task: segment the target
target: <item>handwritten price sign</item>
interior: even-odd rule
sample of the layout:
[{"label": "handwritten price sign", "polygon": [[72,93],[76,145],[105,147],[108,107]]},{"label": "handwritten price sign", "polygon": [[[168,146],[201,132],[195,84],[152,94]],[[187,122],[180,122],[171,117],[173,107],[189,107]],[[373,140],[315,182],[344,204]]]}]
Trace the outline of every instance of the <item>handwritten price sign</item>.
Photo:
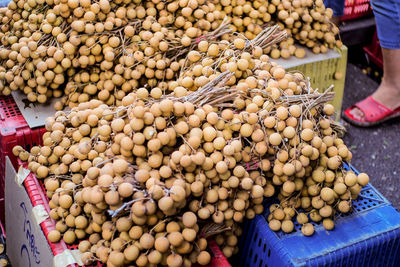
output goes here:
[{"label": "handwritten price sign", "polygon": [[36,221],[33,212],[33,206],[24,187],[18,185],[15,181],[16,172],[7,158],[6,165],[6,201],[5,205],[6,213],[6,231],[9,238],[7,238],[7,253],[13,267],[52,267],[54,257],[49,246],[40,226]]},{"label": "handwritten price sign", "polygon": [[31,267],[31,258],[33,259],[36,264],[40,264],[40,253],[37,248],[35,244],[35,238],[34,233],[32,230],[32,226],[30,218],[28,216],[28,211],[24,202],[21,202],[20,205],[21,208],[25,217],[24,218],[23,230],[26,235],[26,238],[27,244],[22,244],[20,249],[22,258],[25,255],[27,255],[29,264],[29,267]]}]

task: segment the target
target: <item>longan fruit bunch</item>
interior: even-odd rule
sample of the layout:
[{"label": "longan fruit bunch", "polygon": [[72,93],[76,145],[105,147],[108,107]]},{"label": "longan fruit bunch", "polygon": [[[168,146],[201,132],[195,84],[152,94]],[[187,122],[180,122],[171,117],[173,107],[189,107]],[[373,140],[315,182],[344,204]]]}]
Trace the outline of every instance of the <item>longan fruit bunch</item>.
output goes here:
[{"label": "longan fruit bunch", "polygon": [[[185,260],[180,256],[193,252],[193,242],[201,242],[195,247],[206,247],[206,240],[199,237],[205,222],[210,221],[217,225],[236,229],[235,223],[243,220],[244,216],[253,217],[264,210],[261,204],[264,195],[273,195],[273,189],[255,170],[249,173],[240,165],[232,171],[239,177],[221,185],[221,179],[228,176],[236,161],[232,153],[240,159],[242,142],[237,140],[222,154],[220,150],[225,141],[223,137],[216,137],[216,128],[209,126],[203,129],[195,124],[198,120],[206,122],[205,114],[209,113],[207,121],[213,121],[214,115],[211,105],[195,109],[193,104],[164,100],[145,108],[144,102],[129,95],[124,100],[128,107],[110,109],[99,101],[91,100],[68,113],[60,112],[46,121],[46,127],[49,131],[43,135],[43,147],[33,147],[30,152],[28,167],[39,179],[43,179],[51,207],[50,216],[57,221],[56,229],[49,234],[50,241],[56,242],[62,239],[69,244],[88,237],[92,245],[91,249],[82,249],[86,257],[98,258],[103,262],[119,265],[124,242],[139,239],[138,248],[125,248],[131,250],[156,248],[151,254],[130,258],[127,251],[122,261],[134,261],[139,265],[146,260],[152,263],[162,263],[163,257],[167,265],[172,266],[170,260],[181,262]],[[210,257],[206,249],[194,250],[191,257],[201,264],[207,264]],[[169,245],[164,249],[157,248],[158,236],[164,241],[166,233],[169,244],[177,248],[172,255]],[[166,121],[172,114],[178,118],[173,127],[167,127]],[[229,239],[231,249],[225,248],[227,255],[232,254],[237,241]],[[202,138],[209,141],[206,150],[199,147]],[[20,147],[15,147],[13,153],[24,155]],[[120,233],[118,238],[111,239],[116,230]],[[140,225],[142,234],[135,238]],[[110,223],[116,219],[116,226]],[[129,215],[124,215],[126,208]]]},{"label": "longan fruit bunch", "polygon": [[342,42],[335,39],[339,32],[338,27],[330,22],[333,13],[330,8],[325,8],[322,0],[315,1],[311,0],[296,0],[292,1],[284,0],[274,0],[270,1],[264,0],[253,1],[237,0],[227,0],[223,1],[215,1],[218,10],[222,11],[230,18],[232,31],[240,33],[244,39],[252,40],[262,31],[266,24],[277,24],[291,36],[289,40],[265,49],[264,53],[270,55],[273,59],[281,58],[288,58],[295,55],[298,59],[306,56],[306,50],[298,44],[309,47],[314,53],[326,53],[329,49],[342,46]]},{"label": "longan fruit bunch", "polygon": [[[295,219],[299,225],[302,225],[301,232],[308,237],[314,233],[314,225],[322,222],[323,227],[327,230],[332,230],[335,226],[335,219],[338,213],[346,214],[352,211],[352,200],[356,200],[362,188],[368,184],[369,178],[367,174],[361,173],[357,175],[351,171],[342,171],[336,175],[332,170],[333,165],[329,165],[331,169],[323,170],[327,167],[319,166],[312,173],[311,177],[307,178],[306,183],[302,188],[302,182],[299,180],[284,182],[281,191],[281,199],[288,194],[289,198],[279,204],[270,205],[268,220],[270,228],[275,231],[282,231],[286,233],[292,232],[294,228],[293,220]],[[301,191],[300,197],[293,197],[293,193],[295,193]],[[322,181],[320,185],[315,181]]]},{"label": "longan fruit bunch", "polygon": [[[268,56],[258,54],[257,50],[262,50],[263,39],[255,39],[251,52],[243,52],[241,40],[234,40],[233,44],[221,41],[206,59],[217,66],[208,77],[209,81],[189,94],[181,96],[175,93],[153,98],[144,87],[121,98],[122,107],[110,106],[97,99],[82,103],[67,112],[60,111],[46,120],[46,132],[43,136],[43,146],[33,147],[29,153],[18,146],[13,149],[13,154],[28,162],[28,168],[44,183],[51,208],[50,215],[56,222],[56,232],[51,233],[50,240],[56,242],[62,238],[68,244],[79,242],[84,261],[88,263],[97,259],[104,263],[120,266],[129,263],[144,267],[147,263],[174,266],[209,263],[210,258],[205,237],[218,233],[217,240],[227,257],[237,253],[237,238],[241,233],[240,225],[244,218],[251,219],[264,212],[263,200],[276,195],[281,202],[276,210],[286,211],[288,215],[273,211],[271,228],[275,230],[282,225],[289,233],[292,219],[302,203],[300,197],[315,201],[311,214],[330,219],[333,214],[328,207],[336,201],[334,186],[340,183],[345,185],[340,209],[344,210],[344,205],[356,197],[362,186],[369,182],[364,175],[354,184],[354,176],[342,176],[342,161],[351,161],[351,153],[338,136],[338,126],[329,118],[334,112],[333,105],[325,103],[334,97],[331,92],[320,93],[311,89],[301,73],[288,73],[280,66],[269,61]],[[185,70],[190,78],[200,59],[202,55],[195,55],[194,59]],[[236,71],[228,69],[227,64],[242,65],[247,65],[236,79]],[[214,59],[223,55],[224,51],[229,51],[223,62]],[[311,232],[305,221],[305,233]],[[186,85],[178,79],[176,84]]]},{"label": "longan fruit bunch", "polygon": [[56,109],[60,110],[66,105],[73,107],[80,103],[96,98],[108,104],[119,104],[124,96],[140,85],[154,87],[160,83],[159,87],[163,88],[166,80],[171,80],[179,69],[179,60],[185,58],[185,51],[189,50],[199,36],[207,37],[208,32],[217,37],[224,32],[217,34],[213,31],[226,24],[222,17],[220,23],[213,23],[219,17],[207,15],[215,10],[216,6],[203,0],[195,1],[183,0],[166,2],[155,0],[114,1],[102,0],[93,3],[88,0],[55,1],[51,0],[12,0],[7,7],[0,10],[0,33],[2,48],[0,60],[3,64],[0,70],[0,93],[7,96],[14,90],[21,90],[26,94],[29,101],[43,103],[52,97],[63,97],[56,105]]},{"label": "longan fruit bunch", "polygon": [[[325,8],[323,0],[295,0],[291,1],[285,0],[273,0],[268,10],[273,12],[271,15],[280,27],[288,32],[296,42],[309,48],[314,54],[325,53],[330,49],[343,46],[341,40],[336,40],[336,36],[340,33],[337,26],[330,22],[333,12],[331,8]],[[292,40],[266,49],[265,53],[269,53],[272,58],[287,58],[291,55],[294,55],[298,58],[303,58],[306,54],[304,49],[296,46]]]},{"label": "longan fruit bunch", "polygon": [[[292,232],[294,228],[293,221],[296,215],[297,224],[303,225],[301,231],[307,236],[314,234],[314,226],[310,222],[317,223],[322,221],[325,230],[333,230],[336,213],[347,213],[351,211],[352,201],[356,199],[364,186],[368,185],[369,179],[367,174],[361,173],[357,176],[354,172],[345,170],[342,163],[351,161],[352,154],[341,138],[338,137],[338,133],[334,130],[335,126],[329,118],[334,112],[334,107],[330,104],[325,104],[314,111],[320,114],[317,123],[312,121],[316,118],[303,119],[300,126],[288,121],[288,114],[299,114],[297,105],[290,106],[288,110],[280,106],[276,111],[277,120],[286,118],[286,127],[282,127],[282,136],[273,133],[269,140],[271,144],[278,144],[284,138],[289,139],[289,146],[278,151],[272,169],[272,184],[280,188],[277,197],[280,203],[270,206],[268,220],[270,228],[275,231]],[[267,128],[272,119],[264,119],[264,123]]]},{"label": "longan fruit bunch", "polygon": [[[276,20],[280,26],[291,34],[295,40],[312,48],[314,52],[324,52],[341,42],[334,39],[338,29],[328,23],[331,11],[323,7],[322,1],[316,1],[314,6],[311,1],[271,1],[215,0],[211,1],[199,0],[178,0],[167,2],[156,0],[113,1],[103,0],[93,3],[88,0],[72,0],[65,2],[57,0],[12,0],[7,7],[0,10],[0,35],[3,48],[0,54],[0,60],[3,64],[0,68],[0,94],[10,95],[13,90],[22,90],[30,102],[46,103],[52,97],[61,98],[55,105],[55,110],[62,110],[65,106],[74,107],[91,99],[98,99],[109,105],[121,105],[122,98],[133,91],[143,87],[155,90],[154,94],[158,95],[173,86],[189,52],[195,49],[199,52],[195,45],[202,40],[231,40],[229,32],[237,32],[247,40],[255,39],[263,30],[265,23]],[[293,45],[293,38],[280,45],[280,49],[264,47],[264,52],[274,58],[295,55],[302,58],[306,51]],[[294,27],[288,22],[292,18]]]},{"label": "longan fruit bunch", "polygon": [[[286,38],[286,33],[280,30],[277,26],[265,28],[255,39],[249,41],[239,37],[232,37],[230,41],[215,41],[201,40],[198,45],[198,49],[188,53],[185,64],[182,68],[181,74],[177,80],[169,83],[168,91],[172,91],[172,94],[176,97],[185,97],[196,91],[212,81],[222,73],[227,72],[231,73],[226,85],[241,89],[245,92],[250,89],[264,86],[258,84],[271,77],[271,75],[268,71],[277,65],[270,61],[268,56],[263,54],[263,49]],[[302,90],[294,82],[290,84],[292,89],[298,93]],[[282,84],[282,90],[289,89],[289,84]],[[302,79],[301,75],[298,75],[297,80]],[[275,91],[274,97],[279,97]]]}]

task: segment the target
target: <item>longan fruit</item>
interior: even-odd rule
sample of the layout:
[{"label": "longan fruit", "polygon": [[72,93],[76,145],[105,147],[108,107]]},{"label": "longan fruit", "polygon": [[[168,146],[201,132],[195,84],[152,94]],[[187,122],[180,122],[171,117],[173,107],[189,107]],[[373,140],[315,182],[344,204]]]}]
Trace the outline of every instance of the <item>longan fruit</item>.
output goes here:
[{"label": "longan fruit", "polygon": [[333,230],[335,226],[334,221],[332,219],[326,218],[323,221],[323,225],[326,230]]},{"label": "longan fruit", "polygon": [[314,234],[314,227],[311,223],[307,223],[303,225],[301,229],[302,233],[306,236],[310,236]]},{"label": "longan fruit", "polygon": [[197,263],[201,265],[206,265],[210,263],[211,259],[211,255],[206,251],[202,251],[198,254],[197,259]]},{"label": "longan fruit", "polygon": [[170,243],[166,237],[161,236],[161,237],[156,238],[154,245],[155,249],[163,253],[167,251],[168,251],[169,247],[170,247]]},{"label": "longan fruit", "polygon": [[362,186],[366,186],[369,182],[369,176],[365,173],[361,173],[357,176],[357,180],[358,184],[360,184]]},{"label": "longan fruit", "polygon": [[294,227],[294,225],[292,221],[290,220],[284,220],[281,225],[281,228],[283,232],[287,233],[291,233],[293,231]]},{"label": "longan fruit", "polygon": [[281,228],[281,222],[278,220],[274,219],[270,221],[269,224],[270,229],[274,231],[279,231]]},{"label": "longan fruit", "polygon": [[306,214],[304,213],[299,213],[296,218],[297,222],[302,225],[308,223],[309,220]]},{"label": "longan fruit", "polygon": [[52,230],[48,233],[48,237],[47,235],[49,241],[53,243],[58,243],[61,238],[61,233],[57,230]]},{"label": "longan fruit", "polygon": [[145,233],[140,237],[140,241],[139,241],[142,248],[147,249],[149,249],[153,247],[155,241],[154,237],[151,234]]},{"label": "longan fruit", "polygon": [[16,145],[18,146],[14,146],[12,150],[13,155],[16,157],[18,157],[20,153],[21,152],[25,150],[21,147],[23,146]]},{"label": "longan fruit", "polygon": [[63,238],[64,242],[68,244],[72,244],[74,243],[76,239],[76,236],[74,232],[75,231],[69,230],[67,231],[63,234]]},{"label": "longan fruit", "polygon": [[182,217],[182,221],[185,226],[189,228],[192,228],[197,222],[197,217],[193,212],[187,211],[189,212],[185,212]]},{"label": "longan fruit", "polygon": [[345,175],[344,179],[345,183],[348,187],[354,186],[357,182],[358,178],[353,172],[347,172]]},{"label": "longan fruit", "polygon": [[184,239],[181,233],[179,232],[173,232],[169,234],[167,238],[171,245],[176,246],[174,247],[179,247],[181,245],[184,240]]},{"label": "longan fruit", "polygon": [[329,116],[333,115],[333,114],[335,111],[335,109],[333,105],[331,104],[325,104],[323,108],[324,113]]}]

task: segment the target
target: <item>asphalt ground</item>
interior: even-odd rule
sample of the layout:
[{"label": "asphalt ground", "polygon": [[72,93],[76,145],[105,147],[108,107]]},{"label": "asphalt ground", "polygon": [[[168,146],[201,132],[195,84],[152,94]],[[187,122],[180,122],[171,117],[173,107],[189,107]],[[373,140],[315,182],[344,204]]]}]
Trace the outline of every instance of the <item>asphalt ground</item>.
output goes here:
[{"label": "asphalt ground", "polygon": [[[345,143],[351,150],[353,154],[353,158],[351,162],[359,171],[368,173],[371,182],[399,211],[400,207],[400,119],[398,118],[386,122],[378,126],[367,128],[362,128],[353,126],[343,121],[343,124],[347,127],[347,132],[344,138]],[[342,109],[346,109],[355,103],[365,98],[371,94],[377,89],[379,84],[364,74],[360,68],[349,63],[347,69],[345,86]]]}]

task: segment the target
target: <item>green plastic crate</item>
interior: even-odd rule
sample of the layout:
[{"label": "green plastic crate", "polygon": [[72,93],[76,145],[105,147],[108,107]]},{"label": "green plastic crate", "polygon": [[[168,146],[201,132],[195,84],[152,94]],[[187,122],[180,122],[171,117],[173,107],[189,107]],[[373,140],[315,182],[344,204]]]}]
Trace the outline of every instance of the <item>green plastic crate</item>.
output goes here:
[{"label": "green plastic crate", "polygon": [[[333,84],[334,86],[335,97],[332,103],[335,107],[336,113],[336,120],[340,119],[341,108],[342,104],[345,81],[347,62],[347,47],[343,45],[341,49],[330,50],[328,53],[315,55],[309,49],[305,58],[301,59],[293,57],[289,59],[281,59],[275,60],[276,62],[284,67],[289,71],[294,71],[294,70],[302,72],[306,76],[310,78],[312,88],[323,91]],[[340,73],[340,79],[335,79],[335,73]]]}]

